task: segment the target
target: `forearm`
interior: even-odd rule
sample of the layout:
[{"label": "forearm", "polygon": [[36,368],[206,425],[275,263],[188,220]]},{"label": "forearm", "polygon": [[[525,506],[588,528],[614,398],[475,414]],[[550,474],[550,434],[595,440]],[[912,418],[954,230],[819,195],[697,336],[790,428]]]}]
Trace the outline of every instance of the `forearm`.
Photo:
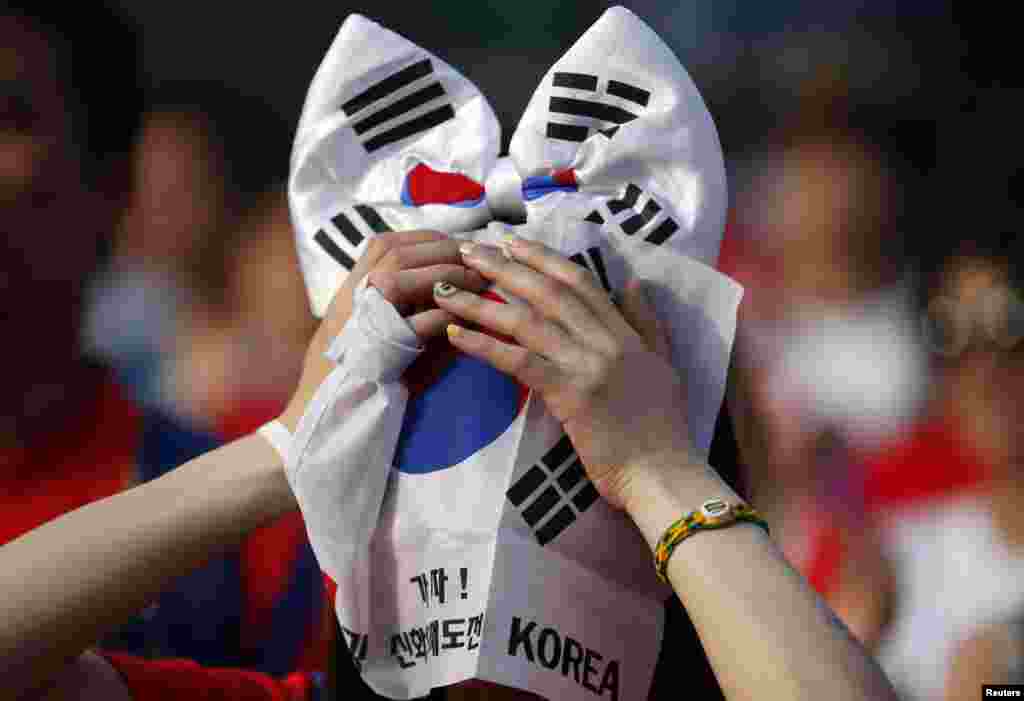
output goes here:
[{"label": "forearm", "polygon": [[[754,524],[742,523],[724,529],[700,532],[680,543],[671,557],[668,572],[671,584],[686,607],[721,686],[731,701],[759,700],[796,701],[825,698],[847,701],[895,699],[895,693],[876,664],[835,618],[827,606],[788,563],[766,533]],[[627,508],[652,549],[672,522],[714,496],[736,503],[738,498],[709,467],[689,464],[672,471],[644,471],[630,486]]]},{"label": "forearm", "polygon": [[128,620],[177,578],[224,550],[238,544],[251,530],[269,522],[295,506],[278,455],[260,436],[249,436],[197,458],[161,478],[75,510],[36,529],[0,548],[0,667],[6,683],[27,690],[47,680],[107,632]]}]

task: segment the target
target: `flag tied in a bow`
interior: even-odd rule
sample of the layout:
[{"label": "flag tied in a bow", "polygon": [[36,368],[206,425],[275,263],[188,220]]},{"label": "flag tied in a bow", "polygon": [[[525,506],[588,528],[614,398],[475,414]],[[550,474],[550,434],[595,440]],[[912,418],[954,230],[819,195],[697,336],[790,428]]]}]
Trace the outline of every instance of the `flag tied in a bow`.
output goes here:
[{"label": "flag tied in a bow", "polygon": [[[626,516],[600,501],[571,444],[539,398],[485,364],[456,352],[427,387],[406,388],[400,376],[423,349],[403,318],[365,279],[356,290],[353,316],[327,353],[338,365],[320,388],[296,430],[286,467],[321,568],[339,584],[335,607],[347,643],[366,681],[382,695],[404,699],[425,695],[430,688],[476,677],[533,691],[550,699],[645,699],[661,642],[665,590],[656,580],[647,546]],[[494,218],[525,213],[527,224],[513,228],[523,238],[543,241],[591,270],[606,290],[620,289],[629,275],[646,279],[670,337],[673,364],[686,380],[694,452],[705,458],[723,395],[741,289],[715,269],[728,198],[717,132],[700,95],[673,53],[650,28],[625,8],[607,11],[544,76],[511,140],[510,156],[499,160],[500,128],[488,102],[472,83],[429,52],[357,14],[346,19],[310,87],[293,150],[289,194],[301,265],[315,313],[320,316],[372,237],[391,230],[435,229],[476,241],[496,243],[505,227]],[[499,290],[490,291],[498,300],[520,303]]]}]

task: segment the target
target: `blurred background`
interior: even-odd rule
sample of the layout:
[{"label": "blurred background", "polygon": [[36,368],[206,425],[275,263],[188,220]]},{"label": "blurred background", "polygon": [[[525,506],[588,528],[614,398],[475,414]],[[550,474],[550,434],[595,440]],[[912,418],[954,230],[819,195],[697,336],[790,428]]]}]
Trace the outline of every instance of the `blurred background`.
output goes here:
[{"label": "blurred background", "polygon": [[[1018,125],[1011,101],[1017,87],[1007,68],[1008,23],[941,3],[891,0],[624,2],[665,38],[691,73],[718,125],[730,177],[732,207],[719,267],[746,286],[728,393],[744,483],[790,558],[877,656],[906,699],[974,699],[982,682],[1024,681],[1024,444],[1024,301],[1018,223],[1019,163],[1006,156]],[[265,4],[184,0],[174,3],[120,3],[141,30],[140,122],[131,143],[131,179],[91,269],[67,272],[90,281],[73,306],[82,349],[126,388],[133,401],[219,439],[243,434],[279,411],[297,380],[306,343],[314,329],[295,257],[284,189],[290,144],[308,83],[345,15],[356,10],[423,45],[464,72],[487,95],[504,126],[505,147],[522,109],[547,68],[611,3],[583,1],[313,3]],[[22,173],[27,98],[8,88],[1,118],[0,200],[15,232]],[[30,247],[6,233],[5,307],[30,307],[20,325],[10,311],[4,339],[42,325],[23,267]],[[57,402],[53,383],[19,380],[10,379],[22,400],[0,422],[3,455],[22,444],[30,419]],[[5,367],[41,369],[49,360],[39,347],[68,340],[54,331],[27,350],[5,348]]]}]

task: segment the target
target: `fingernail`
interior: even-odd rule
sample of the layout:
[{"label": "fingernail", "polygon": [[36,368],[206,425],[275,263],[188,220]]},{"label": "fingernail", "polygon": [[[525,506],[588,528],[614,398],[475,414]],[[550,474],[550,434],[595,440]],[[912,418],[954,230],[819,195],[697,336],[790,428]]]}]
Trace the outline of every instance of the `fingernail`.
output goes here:
[{"label": "fingernail", "polygon": [[460,251],[464,258],[471,258],[478,261],[495,261],[499,254],[499,248],[493,246],[481,244],[461,244]]},{"label": "fingernail", "polygon": [[518,236],[510,229],[506,229],[503,233],[504,241],[513,248],[525,246],[526,241]]},{"label": "fingernail", "polygon": [[517,236],[513,233],[511,229],[504,229],[502,233],[503,239],[498,242],[498,246],[506,259],[510,261],[514,260],[513,249],[517,246],[520,241]]},{"label": "fingernail", "polygon": [[450,297],[458,291],[458,287],[447,281],[437,281],[434,286],[434,295],[440,297]]},{"label": "fingernail", "polygon": [[449,324],[446,328],[446,333],[449,338],[455,337],[462,332],[462,328],[457,325],[453,324]]}]

